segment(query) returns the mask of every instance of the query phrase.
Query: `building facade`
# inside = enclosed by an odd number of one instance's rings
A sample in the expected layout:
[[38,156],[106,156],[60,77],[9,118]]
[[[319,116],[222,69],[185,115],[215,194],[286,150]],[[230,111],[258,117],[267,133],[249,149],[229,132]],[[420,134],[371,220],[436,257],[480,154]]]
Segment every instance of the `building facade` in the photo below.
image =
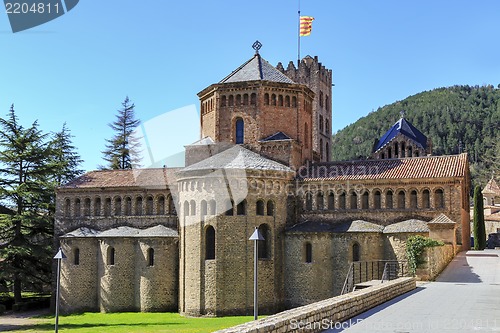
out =
[[[187,316],[249,314],[253,311],[253,242],[248,239],[257,227],[266,240],[259,242],[259,307],[264,312],[269,313],[339,295],[351,262],[382,260],[405,260],[404,245],[408,236],[422,234],[453,244],[455,251],[469,248],[469,168],[466,154],[447,156],[430,156],[429,146],[404,117],[381,140],[373,159],[331,163],[331,71],[324,68],[317,58],[305,57],[296,69],[291,63],[286,70],[279,64],[275,69],[257,52],[253,57],[218,83],[211,85],[199,93],[201,109],[201,140],[186,146],[186,167],[179,169],[171,168],[90,172],[57,190],[56,238],[69,258],[62,265],[62,308],[66,311],[178,311]],[[388,147],[394,148],[396,143],[403,153],[388,156]]]

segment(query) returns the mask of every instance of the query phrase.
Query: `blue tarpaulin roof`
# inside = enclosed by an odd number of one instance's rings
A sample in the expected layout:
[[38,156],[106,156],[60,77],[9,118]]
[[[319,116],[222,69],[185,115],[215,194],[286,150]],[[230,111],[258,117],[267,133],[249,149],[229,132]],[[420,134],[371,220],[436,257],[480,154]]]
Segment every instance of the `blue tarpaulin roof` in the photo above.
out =
[[408,137],[414,141],[425,150],[427,147],[427,137],[423,134],[409,122],[404,118],[399,119],[382,137],[378,142],[375,148],[375,152],[382,148],[395,138],[399,133]]

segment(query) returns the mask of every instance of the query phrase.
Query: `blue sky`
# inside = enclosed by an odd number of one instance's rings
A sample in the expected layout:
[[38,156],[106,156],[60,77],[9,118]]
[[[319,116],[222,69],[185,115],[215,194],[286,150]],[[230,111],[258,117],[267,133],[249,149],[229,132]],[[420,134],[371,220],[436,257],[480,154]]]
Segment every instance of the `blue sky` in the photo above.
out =
[[[145,122],[167,112],[194,104],[198,108],[197,92],[221,79],[253,55],[252,43],[258,39],[263,45],[260,54],[271,63],[297,61],[297,1],[284,0],[226,1],[109,0],[103,1],[82,0],[73,10],[55,20],[29,30],[12,34],[6,13],[0,13],[0,116],[4,116],[13,102],[21,121],[28,124],[37,119],[43,131],[58,131],[66,121],[73,134],[86,170],[95,169],[100,163],[105,140],[113,134],[106,125],[114,120],[116,112],[127,94],[135,104],[137,117]],[[333,131],[339,130],[377,108],[425,90],[458,84],[480,85],[500,83],[500,45],[498,38],[500,19],[500,0],[462,0],[419,1],[367,0],[301,0],[301,14],[315,17],[311,36],[301,38],[301,56],[317,55],[324,65],[333,70]],[[198,122],[191,121],[191,125],[165,124],[165,145],[179,137],[189,127],[196,137]]]

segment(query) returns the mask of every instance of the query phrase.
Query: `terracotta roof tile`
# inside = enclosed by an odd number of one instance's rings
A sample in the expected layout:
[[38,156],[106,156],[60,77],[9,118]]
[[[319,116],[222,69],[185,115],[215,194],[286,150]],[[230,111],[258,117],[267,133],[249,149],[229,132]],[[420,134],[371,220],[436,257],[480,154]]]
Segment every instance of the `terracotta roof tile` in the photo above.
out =
[[399,159],[365,160],[337,162],[320,163],[301,168],[298,173],[299,177],[305,181],[324,180],[363,180],[386,179],[410,179],[433,178],[441,178],[462,177],[467,174],[467,153],[458,155],[436,156],[407,158]]

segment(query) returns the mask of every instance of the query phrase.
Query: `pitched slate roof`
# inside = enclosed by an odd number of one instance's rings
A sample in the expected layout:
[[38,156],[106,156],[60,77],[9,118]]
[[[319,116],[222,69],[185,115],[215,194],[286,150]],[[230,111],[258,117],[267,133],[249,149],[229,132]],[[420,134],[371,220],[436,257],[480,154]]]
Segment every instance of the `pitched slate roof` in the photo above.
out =
[[384,228],[383,233],[403,233],[424,232],[429,232],[429,228],[427,222],[415,219],[408,220],[388,225]]
[[284,133],[280,131],[268,137],[261,140],[259,141],[262,142],[274,141],[287,140],[292,140],[289,136]]
[[429,222],[427,223],[430,224],[455,224],[455,222],[453,221],[444,214],[440,213],[442,214],[439,215],[435,218]]
[[272,65],[262,58],[258,52],[253,57],[239,67],[230,74],[220,81],[219,83],[225,83],[240,82],[260,80],[270,81],[274,82],[287,83],[294,84],[295,82],[288,77],[277,69]]
[[172,184],[176,179],[175,174],[178,168],[153,168],[149,169],[115,170],[105,170],[91,171],[60,187],[61,189],[82,188],[122,187],[146,187],[150,188],[157,187],[161,187],[165,188],[168,184]]
[[456,155],[419,157],[396,159],[358,160],[356,161],[334,162],[320,163],[310,165],[299,170],[298,176],[305,181],[324,180],[363,180],[386,179],[410,179],[433,178],[441,178],[462,177],[466,175],[468,171],[467,164],[467,153]]
[[236,145],[218,154],[182,169],[180,172],[199,170],[228,169],[260,170],[268,170],[288,172],[293,172],[293,170],[284,165],[266,158],[243,147],[238,145]]
[[334,223],[315,221],[306,221],[295,225],[286,230],[289,232],[326,232],[333,233],[356,232],[376,232],[381,233],[385,227],[371,222],[360,220],[356,220],[354,221],[347,221],[338,223]]
[[99,231],[85,227],[81,227],[73,231],[61,236],[61,238],[103,238],[126,237],[178,237],[178,232],[171,228],[166,227],[162,225],[159,225],[145,229],[139,229],[131,227],[123,226],[118,227],[110,229],[103,231]]
[[499,195],[500,197],[500,188],[493,177],[488,181],[488,182],[485,187],[482,191],[483,194],[490,194]]
[[426,150],[427,144],[427,137],[423,134],[408,121],[404,118],[401,118],[384,134],[378,142],[374,149],[375,152],[382,148],[392,141],[398,134],[402,134],[416,142],[416,144]]
[[207,136],[199,140],[192,143],[192,144],[186,146],[208,145],[215,144],[215,141],[209,136]]

